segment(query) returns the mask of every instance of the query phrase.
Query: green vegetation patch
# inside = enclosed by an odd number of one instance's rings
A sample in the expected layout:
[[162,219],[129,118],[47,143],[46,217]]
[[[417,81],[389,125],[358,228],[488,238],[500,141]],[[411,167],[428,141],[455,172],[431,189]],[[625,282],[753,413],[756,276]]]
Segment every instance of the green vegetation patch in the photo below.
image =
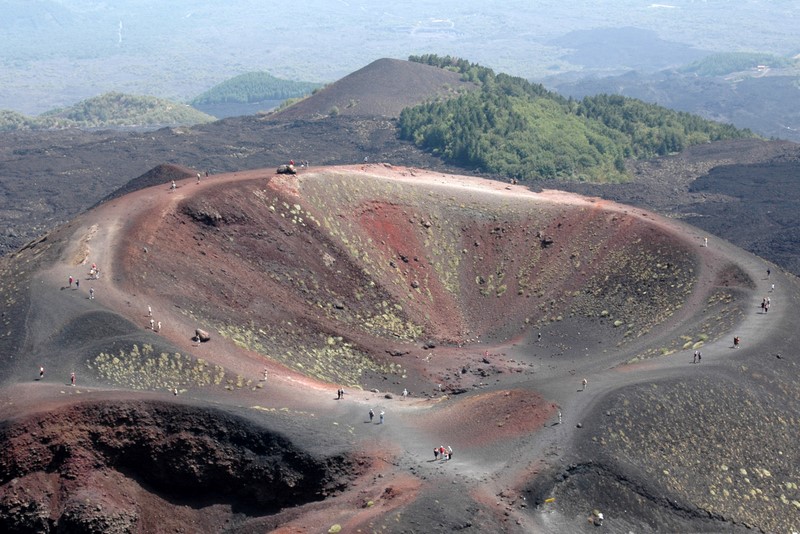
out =
[[146,344],[140,349],[135,343],[130,350],[120,350],[115,354],[102,352],[92,359],[87,361],[87,367],[93,370],[102,378],[116,385],[136,390],[178,389],[221,384],[226,377],[225,369],[217,365],[211,365],[203,359],[198,359],[178,353],[156,353],[151,345]]
[[226,103],[256,103],[271,100],[283,100],[307,95],[322,85],[310,82],[294,81],[277,78],[266,72],[249,72],[224,81],[198,96],[191,101],[191,105]]
[[50,128],[128,126],[191,125],[212,122],[215,118],[186,105],[155,97],[124,94],[111,92],[82,101],[70,107],[53,110],[36,117],[29,117],[9,111],[0,111],[0,131],[7,131],[25,129],[46,129]]
[[231,340],[239,347],[255,352],[285,365],[305,375],[328,382],[335,382],[357,388],[364,373],[393,374],[405,377],[405,371],[399,364],[379,362],[339,336],[327,335],[323,333],[307,333],[287,331],[271,326],[258,327],[251,325],[224,325],[218,329],[221,335]]
[[746,52],[730,52],[714,54],[694,62],[679,70],[683,73],[692,73],[702,76],[723,76],[737,72],[756,69],[760,66],[771,68],[783,68],[790,67],[795,64],[797,60],[768,53]]

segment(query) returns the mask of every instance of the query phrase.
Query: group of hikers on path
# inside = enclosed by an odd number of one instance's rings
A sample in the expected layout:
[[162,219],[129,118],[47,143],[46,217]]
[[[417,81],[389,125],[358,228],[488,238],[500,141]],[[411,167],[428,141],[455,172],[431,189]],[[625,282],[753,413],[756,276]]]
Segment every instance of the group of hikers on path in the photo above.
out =
[[149,304],[147,307],[147,317],[149,317],[149,323],[150,329],[154,332],[160,332],[162,327],[162,321],[155,321],[153,315],[152,308]]
[[453,450],[451,446],[446,447],[442,445],[438,447],[434,447],[434,460],[442,459],[442,461],[446,461],[452,459]]
[[[68,278],[68,287],[72,289],[74,283],[74,289],[79,291],[80,287],[80,279],[70,275]],[[89,280],[95,280],[99,279],[99,268],[97,268],[96,264],[92,264],[92,268],[89,272]],[[95,291],[93,287],[89,287],[89,299],[93,301]]]

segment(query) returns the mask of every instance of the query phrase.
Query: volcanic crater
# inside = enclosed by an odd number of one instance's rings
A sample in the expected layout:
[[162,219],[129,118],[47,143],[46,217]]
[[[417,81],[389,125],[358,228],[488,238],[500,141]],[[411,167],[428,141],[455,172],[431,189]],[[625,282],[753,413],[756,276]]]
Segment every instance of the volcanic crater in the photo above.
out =
[[[766,263],[722,242],[703,247],[703,235],[691,227],[636,208],[558,191],[531,192],[521,186],[381,164],[303,169],[294,177],[258,170],[178,180],[175,190],[164,183],[109,200],[5,259],[1,288],[5,302],[1,401],[0,524],[7,532],[225,532],[487,531],[584,531],[592,508],[606,509],[609,531],[785,529],[794,526],[798,505],[796,448],[798,388],[785,376],[796,371],[794,355],[760,361],[757,376],[750,361],[777,333],[793,339],[786,311],[797,304],[797,281],[776,270],[765,280]],[[756,439],[748,446],[715,447],[708,417],[737,412],[744,421],[781,417],[788,437],[778,444]],[[782,288],[780,311],[755,314],[756,303],[775,280]],[[732,469],[757,472],[759,493],[751,493],[754,478],[729,483],[722,473]],[[456,449],[448,462],[431,456],[430,449],[443,443]],[[729,351],[731,331],[746,339],[745,351]],[[729,425],[738,442],[748,440],[748,425]],[[702,350],[703,364],[692,364],[692,351]],[[210,341],[199,342],[198,329],[208,333]]]

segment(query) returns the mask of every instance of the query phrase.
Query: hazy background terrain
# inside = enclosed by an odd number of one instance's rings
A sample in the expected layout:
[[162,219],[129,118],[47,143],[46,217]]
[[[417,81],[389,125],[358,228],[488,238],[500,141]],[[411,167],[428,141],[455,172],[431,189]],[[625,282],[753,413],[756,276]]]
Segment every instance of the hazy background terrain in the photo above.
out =
[[570,71],[613,75],[632,69],[655,71],[689,62],[711,52],[732,51],[768,52],[784,56],[800,52],[796,36],[800,18],[795,0],[702,1],[680,0],[658,3],[637,0],[597,1],[526,0],[484,1],[444,0],[433,4],[417,0],[401,0],[389,3],[376,0],[307,0],[293,3],[238,0],[222,4],[211,0],[119,0],[112,2],[85,0],[4,0],[0,5],[0,107],[32,115],[110,91],[150,95],[186,101],[225,79],[248,71],[263,70],[282,78],[329,83],[381,57],[405,58],[411,54],[431,53],[456,55],[509,74],[538,79]]

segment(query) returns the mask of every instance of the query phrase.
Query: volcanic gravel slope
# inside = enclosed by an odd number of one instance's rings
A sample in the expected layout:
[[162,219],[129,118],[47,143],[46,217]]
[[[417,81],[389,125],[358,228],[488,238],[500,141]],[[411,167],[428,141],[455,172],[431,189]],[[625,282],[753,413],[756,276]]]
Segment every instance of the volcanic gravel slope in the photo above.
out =
[[[793,316],[800,294],[795,277],[773,271],[767,279],[768,263],[716,239],[704,247],[701,232],[649,212],[593,198],[387,165],[310,168],[293,177],[260,170],[177,180],[177,189],[157,185],[108,201],[5,259],[0,286],[4,299],[0,402],[0,526],[4,531],[163,532],[368,532],[581,532],[595,529],[587,520],[594,509],[604,512],[607,532],[793,530],[799,527],[797,354]],[[453,446],[452,460],[433,459],[433,446]],[[99,279],[87,274],[93,262],[101,269]],[[209,333],[210,341],[197,341],[196,328]],[[702,350],[701,363],[692,364],[692,351]],[[768,296],[772,305],[767,313],[758,304]],[[730,348],[734,334],[742,339],[740,349]]]

